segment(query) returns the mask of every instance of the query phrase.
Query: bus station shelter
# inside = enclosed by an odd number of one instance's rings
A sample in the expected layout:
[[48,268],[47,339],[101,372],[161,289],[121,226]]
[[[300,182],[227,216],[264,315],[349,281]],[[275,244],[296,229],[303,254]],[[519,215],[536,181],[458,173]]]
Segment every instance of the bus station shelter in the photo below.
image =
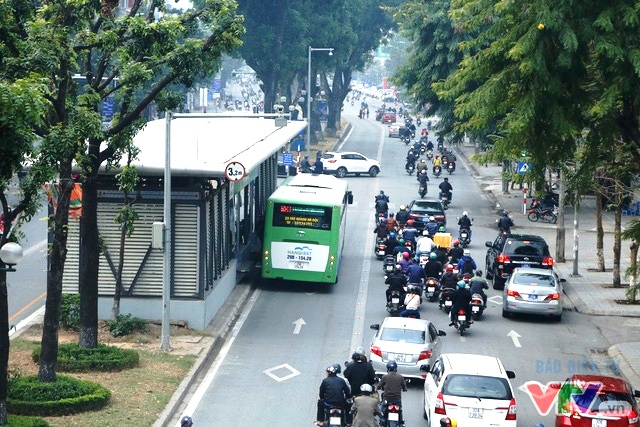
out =
[[[202,330],[208,325],[243,275],[254,266],[261,250],[260,241],[267,199],[277,186],[277,158],[279,151],[306,128],[306,122],[257,115],[231,116],[220,114],[180,115],[171,120],[171,250],[170,311],[171,321],[183,321],[192,329]],[[149,122],[134,138],[134,144],[140,151],[133,163],[141,179],[135,192],[128,195],[138,215],[132,234],[125,242],[121,312],[149,320],[162,319],[163,265],[163,250],[152,247],[153,223],[163,221],[163,185],[167,120],[161,119]],[[104,249],[100,257],[99,276],[99,318],[106,319],[111,316],[120,246],[121,225],[114,220],[124,201],[124,195],[118,188],[115,176],[121,169],[101,170],[99,177],[98,210],[98,226]],[[68,254],[64,273],[63,292],[77,294],[79,287],[79,232],[80,222],[70,217],[69,225]]]

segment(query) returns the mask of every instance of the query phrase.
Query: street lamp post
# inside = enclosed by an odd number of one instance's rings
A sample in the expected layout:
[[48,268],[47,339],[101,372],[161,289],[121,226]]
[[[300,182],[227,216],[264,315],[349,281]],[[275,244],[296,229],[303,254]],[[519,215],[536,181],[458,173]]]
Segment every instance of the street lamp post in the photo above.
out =
[[311,135],[311,96],[312,92],[311,89],[311,56],[313,51],[329,51],[329,56],[333,56],[333,48],[314,48],[309,45],[308,52],[308,61],[307,100],[307,120],[306,143],[306,152],[309,157],[310,155]]

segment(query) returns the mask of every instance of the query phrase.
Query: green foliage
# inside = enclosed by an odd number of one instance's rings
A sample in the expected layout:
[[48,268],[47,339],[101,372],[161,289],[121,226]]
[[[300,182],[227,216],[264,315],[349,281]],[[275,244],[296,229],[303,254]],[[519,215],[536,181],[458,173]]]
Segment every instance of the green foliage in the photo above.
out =
[[8,423],[4,426],[9,427],[48,427],[51,425],[44,420],[44,419],[36,417],[25,416],[19,415],[11,415],[11,413],[8,417]]
[[108,404],[111,395],[110,391],[96,383],[77,379],[65,376],[58,376],[55,382],[42,382],[34,375],[19,378],[8,391],[7,403],[9,412],[20,415],[56,416],[101,409]]
[[80,317],[80,294],[62,294],[60,313],[60,325],[64,328],[75,330],[79,329]]
[[[111,346],[101,344],[94,348],[80,348],[77,343],[71,343],[69,344],[63,344],[59,346],[57,366],[60,371],[67,372],[111,371],[118,371],[131,368],[137,366],[139,362],[139,354],[137,351]],[[37,364],[39,362],[41,349],[38,348],[33,351],[32,356],[33,361]]]
[[125,315],[119,315],[114,319],[106,322],[108,328],[111,334],[115,337],[125,336],[137,331],[144,332],[147,330],[147,325],[145,320],[137,317],[133,317],[130,313]]

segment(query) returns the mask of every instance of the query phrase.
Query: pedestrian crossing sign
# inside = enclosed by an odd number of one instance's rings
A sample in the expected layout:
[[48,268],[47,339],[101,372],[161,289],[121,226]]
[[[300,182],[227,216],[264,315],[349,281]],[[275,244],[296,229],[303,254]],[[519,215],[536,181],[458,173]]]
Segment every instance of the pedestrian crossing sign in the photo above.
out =
[[531,164],[526,162],[518,162],[517,171],[517,173],[523,175],[528,173],[531,168]]

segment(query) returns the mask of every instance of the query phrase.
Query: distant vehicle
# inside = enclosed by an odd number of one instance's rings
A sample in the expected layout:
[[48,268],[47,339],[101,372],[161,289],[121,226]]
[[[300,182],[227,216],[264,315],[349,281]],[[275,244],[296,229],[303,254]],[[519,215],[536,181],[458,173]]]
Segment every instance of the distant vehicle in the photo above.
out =
[[391,138],[396,137],[394,138],[399,138],[401,130],[405,127],[399,124],[394,124],[389,127],[389,131],[388,136]]
[[[558,395],[555,427],[625,427],[638,426],[639,411],[636,399],[640,397],[640,393],[636,390],[623,378],[612,376],[574,374],[563,383]],[[574,396],[592,397],[587,401],[582,401]],[[583,393],[588,388],[595,389],[597,393]]]
[[499,358],[484,355],[444,353],[432,366],[424,366],[422,371],[428,371],[424,384],[424,407],[423,416],[430,427],[436,427],[440,419],[445,416],[456,420],[459,426],[472,427],[516,427],[516,401],[509,379],[515,378],[515,374],[505,369]]
[[446,227],[446,215],[440,202],[441,201],[429,200],[423,200],[415,199],[408,206],[410,218],[414,220],[414,226],[419,230],[424,230],[426,222],[428,222],[430,216],[434,216],[434,219],[442,225]]
[[370,345],[370,360],[377,375],[383,375],[387,373],[386,364],[390,361],[395,361],[398,366],[398,372],[405,377],[422,379],[427,375],[420,371],[420,365],[431,364],[439,357],[442,345],[440,337],[447,334],[437,329],[429,320],[400,317],[386,317],[381,324],[372,324],[370,329],[377,330]]
[[374,159],[370,159],[359,153],[355,152],[326,152],[323,156],[322,161],[324,173],[333,174],[340,178],[344,177],[348,174],[354,174],[358,176],[362,174],[367,174],[373,177],[377,176],[381,172],[380,162]]
[[535,314],[552,317],[559,322],[562,318],[563,304],[563,293],[562,284],[566,279],[560,279],[552,269],[526,268],[515,268],[506,283],[503,295],[503,307],[502,314],[505,318],[517,313]]
[[347,206],[353,202],[353,195],[348,189],[347,181],[326,175],[299,174],[284,181],[268,199],[265,215],[261,274],[263,278],[292,280],[329,283],[337,282],[346,228]]
[[494,242],[487,241],[485,245],[487,249],[485,270],[487,279],[493,279],[493,289],[502,289],[505,283],[516,267],[527,267],[548,269],[552,269],[553,265],[553,259],[550,254],[548,245],[542,237],[535,235],[511,234],[499,234]]
[[385,123],[396,123],[396,113],[392,111],[386,110],[383,114],[381,118],[381,122],[384,124]]

